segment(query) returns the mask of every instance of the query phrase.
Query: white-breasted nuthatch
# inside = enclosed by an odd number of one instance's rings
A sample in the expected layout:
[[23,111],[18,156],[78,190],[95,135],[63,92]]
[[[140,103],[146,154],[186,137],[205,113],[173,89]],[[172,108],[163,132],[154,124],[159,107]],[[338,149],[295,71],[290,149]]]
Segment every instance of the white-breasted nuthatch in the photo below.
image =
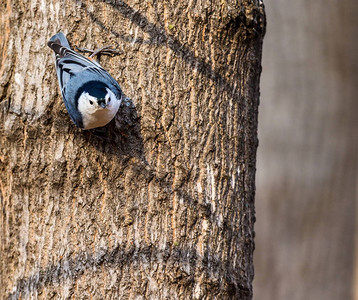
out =
[[90,129],[104,126],[112,120],[118,111],[122,98],[122,92],[118,83],[112,78],[110,74],[97,63],[72,50],[67,39],[63,33],[59,32],[49,40],[48,45],[55,53],[56,65],[56,70],[60,88],[65,106],[72,120],[79,128],[86,129]]

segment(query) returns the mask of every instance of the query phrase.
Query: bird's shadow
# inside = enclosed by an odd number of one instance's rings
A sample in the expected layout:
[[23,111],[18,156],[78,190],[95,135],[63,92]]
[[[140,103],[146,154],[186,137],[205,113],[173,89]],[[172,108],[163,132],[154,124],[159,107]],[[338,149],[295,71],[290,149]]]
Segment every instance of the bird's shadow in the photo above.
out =
[[135,106],[132,100],[124,95],[123,94],[122,102],[119,110],[114,119],[110,123],[103,127],[83,131],[82,138],[86,143],[91,143],[99,151],[106,154],[113,155],[128,156],[132,157],[143,158],[143,139],[141,135],[140,117],[139,117]]

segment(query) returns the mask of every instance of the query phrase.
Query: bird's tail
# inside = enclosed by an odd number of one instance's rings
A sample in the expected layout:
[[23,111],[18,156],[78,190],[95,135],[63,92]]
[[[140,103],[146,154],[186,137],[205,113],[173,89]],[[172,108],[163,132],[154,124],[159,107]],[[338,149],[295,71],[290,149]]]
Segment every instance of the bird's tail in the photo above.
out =
[[63,53],[64,52],[60,50],[64,50],[63,47],[68,48],[66,49],[71,49],[71,48],[67,39],[65,35],[61,32],[59,32],[50,38],[49,42],[48,40],[48,45],[55,53],[60,55],[61,57]]

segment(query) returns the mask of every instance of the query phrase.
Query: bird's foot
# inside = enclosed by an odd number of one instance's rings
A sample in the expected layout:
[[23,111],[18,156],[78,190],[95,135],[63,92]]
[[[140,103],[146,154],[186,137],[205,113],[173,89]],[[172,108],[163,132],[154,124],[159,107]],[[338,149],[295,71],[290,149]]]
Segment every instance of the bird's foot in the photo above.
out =
[[119,55],[123,52],[113,49],[112,46],[105,46],[101,48],[96,50],[92,50],[84,48],[80,48],[76,46],[76,48],[79,52],[90,53],[92,54],[88,57],[91,59],[92,59],[96,56],[98,57],[103,54],[104,55],[108,55],[112,57],[117,56],[115,55]]

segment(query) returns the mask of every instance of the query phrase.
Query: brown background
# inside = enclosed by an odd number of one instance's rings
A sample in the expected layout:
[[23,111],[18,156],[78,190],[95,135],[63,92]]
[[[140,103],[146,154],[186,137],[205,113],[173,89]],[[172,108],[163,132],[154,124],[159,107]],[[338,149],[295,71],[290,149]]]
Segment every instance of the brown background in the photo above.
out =
[[358,299],[356,274],[358,253],[357,246],[357,168],[358,58],[357,28],[358,5],[357,1],[266,0],[265,4],[268,23],[263,52],[263,68],[259,117],[259,143],[256,186],[257,190],[256,202],[257,220],[255,227],[256,234],[254,300],[291,300],[312,299],[317,300]]

